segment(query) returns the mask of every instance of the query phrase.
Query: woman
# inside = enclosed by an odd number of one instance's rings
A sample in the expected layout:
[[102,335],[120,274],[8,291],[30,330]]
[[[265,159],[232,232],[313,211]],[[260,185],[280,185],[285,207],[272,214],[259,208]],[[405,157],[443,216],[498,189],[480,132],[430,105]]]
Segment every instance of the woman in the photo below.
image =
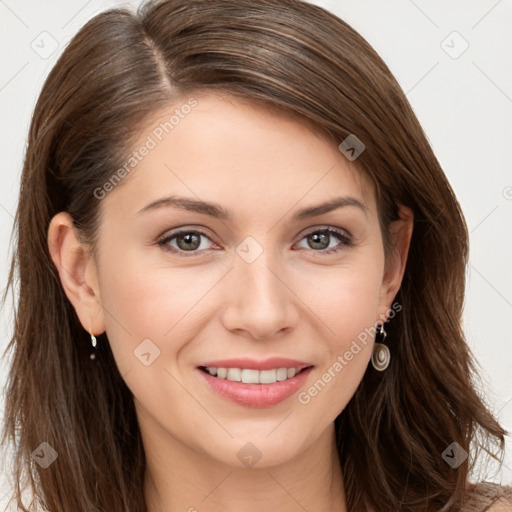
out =
[[[473,385],[473,363],[460,326],[468,237],[460,207],[401,89],[374,50],[346,23],[318,7],[294,0],[168,0],[146,3],[137,14],[115,9],[95,16],[73,39],[44,83],[31,126],[16,220],[18,244],[9,284],[19,271],[20,294],[11,348],[14,358],[9,380],[4,439],[17,442],[15,476],[18,483],[28,480],[37,502],[50,511],[302,510],[317,511],[500,511],[512,507],[512,489],[488,484],[471,485],[468,478],[477,445],[499,457],[505,433],[484,405]],[[17,506],[27,511],[16,488]]]

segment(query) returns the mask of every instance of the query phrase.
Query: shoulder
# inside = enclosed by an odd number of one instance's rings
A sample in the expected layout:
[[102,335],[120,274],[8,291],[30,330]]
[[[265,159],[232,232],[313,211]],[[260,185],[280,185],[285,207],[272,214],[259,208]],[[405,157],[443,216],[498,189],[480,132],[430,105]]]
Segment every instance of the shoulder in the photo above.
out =
[[512,512],[512,487],[506,486],[488,482],[482,482],[477,484],[468,484],[463,507],[462,508],[463,512]]
[[512,500],[508,500],[504,503],[501,499],[499,502],[497,502],[485,511],[488,512],[511,512],[512,510]]
[[486,512],[511,512],[512,510],[512,501],[508,499],[506,503],[500,500],[501,501],[494,504],[489,508],[488,508]]

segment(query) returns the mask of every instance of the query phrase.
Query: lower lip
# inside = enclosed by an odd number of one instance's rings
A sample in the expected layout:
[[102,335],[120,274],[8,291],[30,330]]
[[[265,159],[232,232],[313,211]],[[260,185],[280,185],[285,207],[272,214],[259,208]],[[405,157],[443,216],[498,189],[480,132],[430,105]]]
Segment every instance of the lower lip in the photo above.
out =
[[313,367],[309,367],[299,373],[295,376],[284,381],[280,381],[270,384],[248,384],[215,377],[199,369],[197,370],[202,376],[211,388],[221,396],[226,399],[244,406],[256,408],[269,407],[277,404],[284,400],[296,392],[302,386]]

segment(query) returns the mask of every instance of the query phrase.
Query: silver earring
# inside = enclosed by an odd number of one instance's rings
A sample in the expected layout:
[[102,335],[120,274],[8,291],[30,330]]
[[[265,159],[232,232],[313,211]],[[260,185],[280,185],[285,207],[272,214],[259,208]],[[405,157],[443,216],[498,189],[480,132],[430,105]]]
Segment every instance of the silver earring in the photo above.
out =
[[[93,348],[96,348],[97,344],[97,340],[95,336],[92,333],[92,328],[90,328],[89,333],[91,337],[91,343]],[[90,356],[91,359],[95,359],[96,357],[95,353],[91,353]]]
[[[372,366],[378,371],[383,371],[387,369],[390,363],[391,355],[389,348],[384,343],[375,342],[372,353],[371,360]],[[387,334],[384,329],[383,323],[379,326],[380,328],[380,333],[379,330],[376,332],[382,336],[382,342],[386,338]]]

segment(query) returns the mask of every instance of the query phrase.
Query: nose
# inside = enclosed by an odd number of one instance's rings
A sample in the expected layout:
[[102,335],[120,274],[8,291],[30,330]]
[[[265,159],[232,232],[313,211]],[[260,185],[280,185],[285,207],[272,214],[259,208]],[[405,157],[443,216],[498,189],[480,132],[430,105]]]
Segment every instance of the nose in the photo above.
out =
[[293,292],[293,286],[286,281],[286,272],[275,257],[270,257],[270,251],[265,251],[254,261],[249,263],[235,253],[234,267],[225,283],[225,306],[222,312],[222,322],[225,328],[231,331],[237,331],[258,340],[270,339],[293,329],[297,324],[300,318],[299,301]]

